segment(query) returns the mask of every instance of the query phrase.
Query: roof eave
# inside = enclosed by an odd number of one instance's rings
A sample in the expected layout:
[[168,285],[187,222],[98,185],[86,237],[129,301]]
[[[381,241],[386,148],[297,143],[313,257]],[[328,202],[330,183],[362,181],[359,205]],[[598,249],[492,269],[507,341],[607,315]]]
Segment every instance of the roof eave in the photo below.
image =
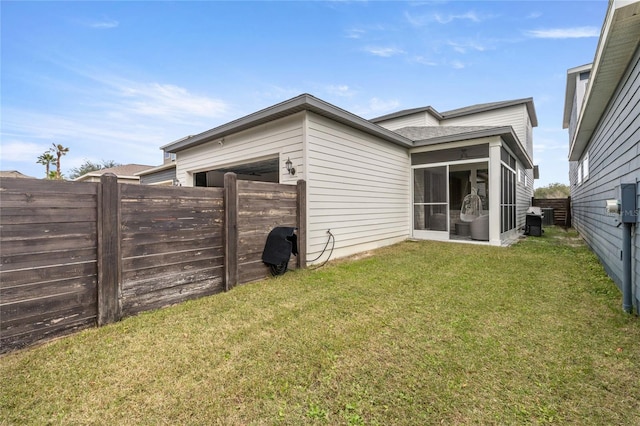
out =
[[[609,6],[594,59],[590,79],[587,87],[582,109],[578,121],[574,138],[571,142],[569,152],[569,161],[578,161],[582,155],[612,97],[616,90],[618,85],[637,49],[640,38],[640,2],[629,3],[624,1],[612,1]],[[614,48],[635,41],[635,47],[622,49],[625,54],[621,54]]]
[[161,171],[170,169],[176,167],[176,163],[172,162],[151,168],[138,172],[134,173],[134,176],[141,176]]
[[525,98],[508,101],[493,103],[489,105],[483,105],[474,109],[463,109],[463,111],[454,110],[453,114],[445,112],[441,114],[445,120],[464,116],[506,108],[523,104],[525,105],[533,127],[537,127],[538,125],[537,115],[535,111],[535,107],[533,101],[533,97]]
[[369,121],[373,123],[377,123],[394,119],[422,113],[427,112],[439,121],[443,119],[443,116],[436,110],[431,106],[422,107],[404,110],[388,114],[370,119]]
[[204,132],[194,136],[184,138],[161,147],[165,152],[174,153],[206,143],[268,122],[306,110],[328,117],[342,123],[374,135],[401,146],[408,147],[414,146],[412,141],[371,122],[312,96],[308,94],[303,94],[296,97],[256,112]]

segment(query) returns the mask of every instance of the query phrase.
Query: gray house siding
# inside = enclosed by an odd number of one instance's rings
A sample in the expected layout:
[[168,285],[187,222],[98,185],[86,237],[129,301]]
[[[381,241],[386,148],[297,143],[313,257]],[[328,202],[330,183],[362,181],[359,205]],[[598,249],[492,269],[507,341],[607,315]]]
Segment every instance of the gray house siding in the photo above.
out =
[[168,169],[145,175],[140,176],[140,184],[149,185],[156,184],[160,182],[173,181],[176,176],[176,171],[175,167],[173,167]]
[[[570,162],[570,176],[572,203],[573,225],[600,259],[609,274],[620,288],[623,274],[621,255],[623,227],[618,227],[618,217],[607,215],[605,211],[605,199],[620,199],[620,183],[631,183],[640,181],[640,49],[636,49],[634,57],[619,84],[613,97],[599,123],[581,158],[587,153],[589,157],[589,177],[580,184],[578,182],[578,162]],[[634,296],[636,307],[640,306],[640,238],[636,228],[632,242]],[[636,200],[640,203],[640,193]]]

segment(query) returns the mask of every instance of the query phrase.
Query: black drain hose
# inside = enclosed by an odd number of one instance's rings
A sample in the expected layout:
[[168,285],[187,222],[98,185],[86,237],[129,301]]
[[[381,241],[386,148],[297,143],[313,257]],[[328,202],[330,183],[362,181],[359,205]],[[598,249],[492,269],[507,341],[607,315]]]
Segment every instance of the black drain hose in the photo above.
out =
[[329,244],[329,242],[332,242],[332,246],[328,257],[327,258],[321,265],[310,269],[318,269],[326,265],[326,264],[329,260],[333,252],[335,245],[335,236],[331,233],[330,229],[326,231],[329,235],[327,242],[321,253],[314,259],[313,260],[309,260],[306,262],[310,263],[314,262],[321,258],[322,256],[325,252]]

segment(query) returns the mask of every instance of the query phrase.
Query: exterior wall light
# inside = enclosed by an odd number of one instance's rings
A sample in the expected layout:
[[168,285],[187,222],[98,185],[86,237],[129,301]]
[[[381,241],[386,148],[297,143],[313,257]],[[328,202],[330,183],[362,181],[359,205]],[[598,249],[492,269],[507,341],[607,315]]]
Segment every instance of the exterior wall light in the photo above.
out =
[[285,164],[287,170],[290,175],[295,175],[296,171],[294,167],[293,168],[293,164],[290,159],[291,158],[288,158]]

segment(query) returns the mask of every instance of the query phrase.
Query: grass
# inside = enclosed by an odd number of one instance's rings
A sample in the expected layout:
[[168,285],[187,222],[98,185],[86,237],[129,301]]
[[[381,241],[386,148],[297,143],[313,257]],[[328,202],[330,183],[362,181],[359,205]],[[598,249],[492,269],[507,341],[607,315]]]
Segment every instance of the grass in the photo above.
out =
[[458,424],[637,424],[640,413],[640,324],[637,317],[622,313],[620,292],[607,277],[595,257],[580,242],[575,233],[551,228],[540,238],[529,238],[509,248],[430,242],[405,242],[356,259],[333,262],[322,269],[291,272],[281,277],[239,287],[230,292],[147,313],[0,358],[0,424],[319,424],[369,425]]

